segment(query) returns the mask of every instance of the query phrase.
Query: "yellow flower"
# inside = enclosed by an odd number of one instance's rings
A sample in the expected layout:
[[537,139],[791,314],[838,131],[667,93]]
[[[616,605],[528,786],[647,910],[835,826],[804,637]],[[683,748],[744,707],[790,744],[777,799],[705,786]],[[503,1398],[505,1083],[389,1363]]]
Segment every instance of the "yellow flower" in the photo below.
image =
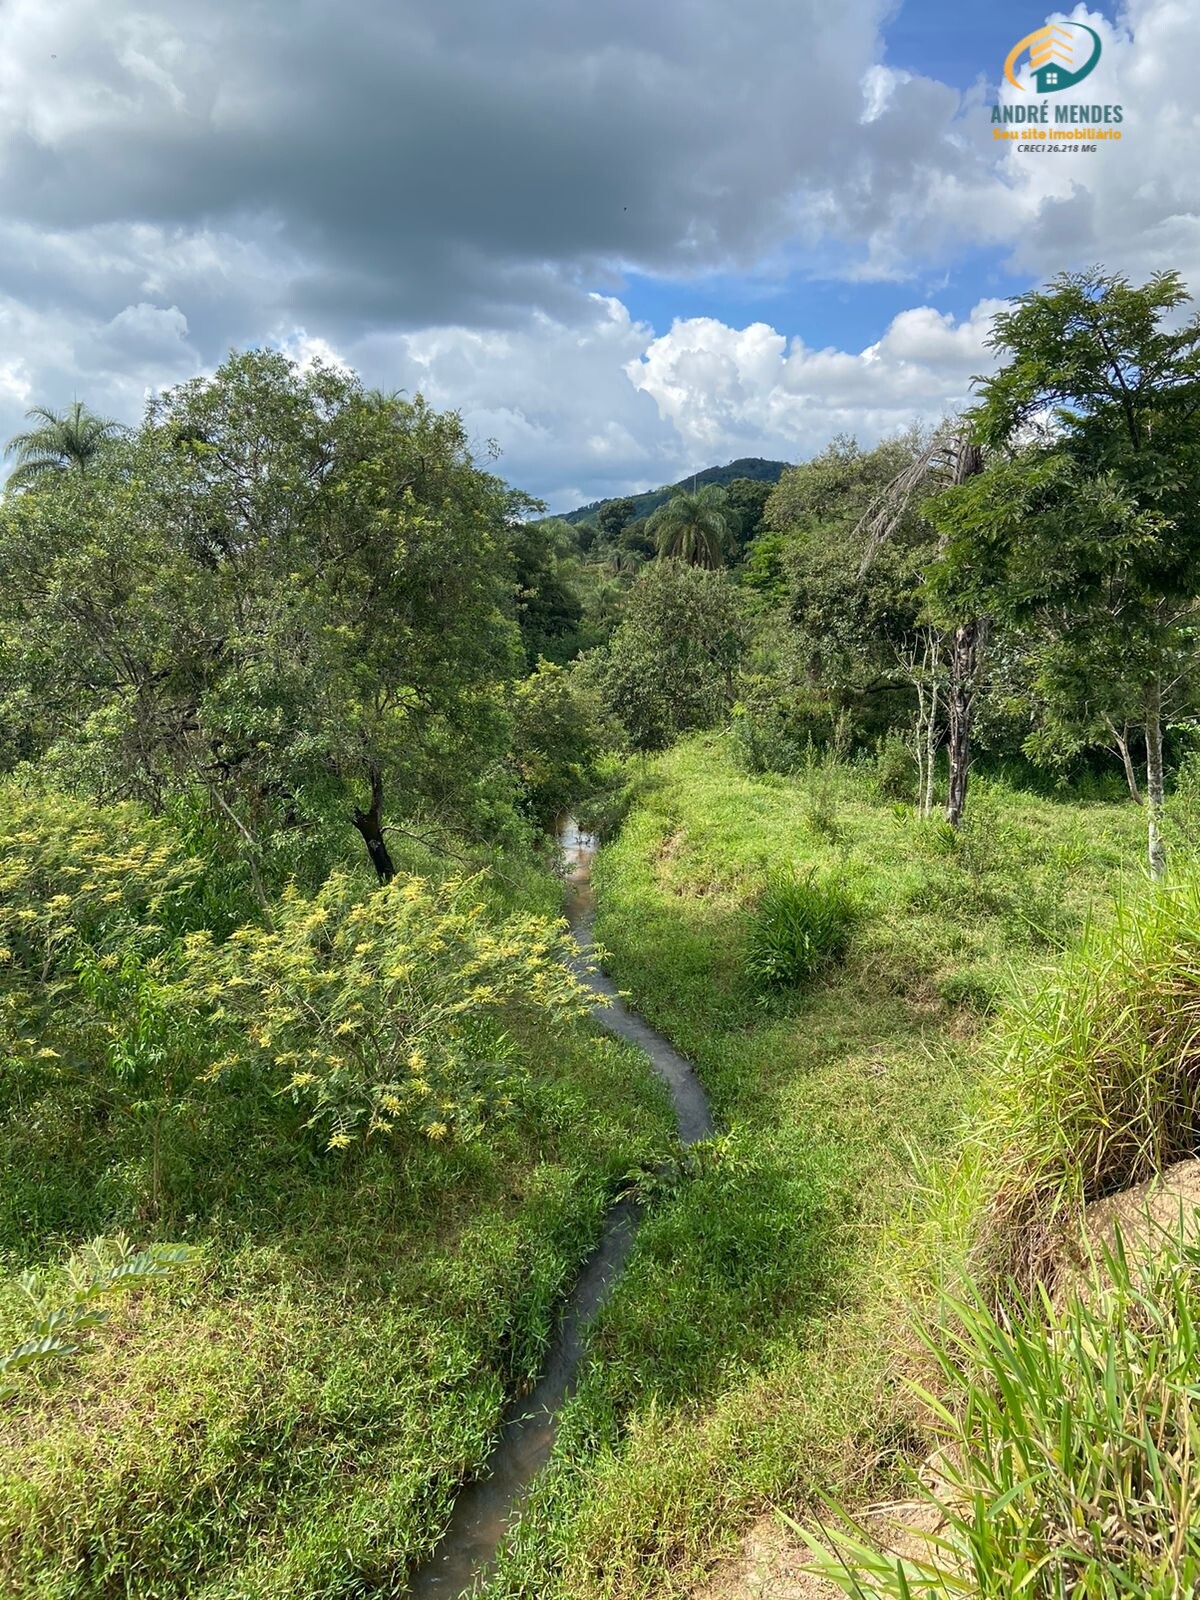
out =
[[443,1122],[437,1121],[426,1126],[425,1131],[426,1135],[431,1139],[437,1141],[443,1140],[449,1134],[449,1127]]
[[350,1136],[342,1132],[332,1134],[328,1142],[328,1149],[340,1149],[347,1148],[352,1142]]

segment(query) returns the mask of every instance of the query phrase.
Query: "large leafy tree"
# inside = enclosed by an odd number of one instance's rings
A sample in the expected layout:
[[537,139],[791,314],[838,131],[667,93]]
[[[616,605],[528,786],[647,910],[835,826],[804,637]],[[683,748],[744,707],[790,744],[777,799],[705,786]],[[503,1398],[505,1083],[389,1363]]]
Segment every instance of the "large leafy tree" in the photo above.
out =
[[1200,577],[1200,318],[1180,315],[1189,298],[1177,273],[1163,272],[1137,287],[1121,274],[1061,274],[1045,290],[1025,295],[996,319],[991,343],[1003,359],[969,418],[977,442],[993,453],[989,469],[939,496],[926,508],[947,542],[932,587],[942,602],[1012,622],[1032,641],[1034,683],[1044,709],[1042,737],[1054,729],[1123,726],[1136,717],[1145,732],[1149,862],[1156,876],[1164,872],[1162,726],[1172,689],[1188,678]]
[[586,676],[591,676],[639,749],[663,748],[684,733],[714,725],[730,711],[747,637],[740,596],[727,574],[672,561],[649,565],[632,586],[626,599],[622,620],[606,649],[589,662]]
[[353,819],[381,879],[392,874],[384,827],[386,806],[449,820],[494,803],[503,779],[506,726],[499,688],[519,663],[512,542],[517,517],[528,507],[472,462],[458,416],[433,412],[422,401],[364,394],[353,377],[320,366],[302,372],[277,353],[255,351],[233,357],[213,378],[191,382],[155,401],[139,434],[105,455],[102,471],[64,474],[37,494],[8,497],[0,517],[0,561],[9,577],[0,600],[0,650],[9,668],[2,710],[24,729],[23,747],[45,749],[102,797],[133,795],[159,809],[178,791],[201,792],[252,854],[263,834],[339,814]]
[[647,533],[655,540],[660,557],[676,559],[691,565],[715,570],[723,566],[731,543],[731,515],[726,491],[719,486],[707,484],[695,490],[678,492],[647,521]]
[[562,665],[578,652],[583,608],[577,591],[576,564],[571,526],[557,518],[523,522],[513,532],[513,552],[516,568],[517,616],[530,670],[543,658]]
[[38,425],[9,439],[5,453],[16,459],[7,481],[8,490],[26,489],[54,474],[69,470],[86,472],[106,447],[122,430],[118,422],[96,415],[78,400],[60,413],[41,405],[26,412],[27,419]]
[[751,548],[745,581],[768,601],[781,605],[790,636],[788,653],[809,687],[831,697],[839,705],[864,704],[880,695],[888,705],[903,685],[898,660],[918,632],[922,609],[921,580],[934,546],[933,531],[907,503],[898,507],[888,539],[873,550],[868,513],[898,476],[911,469],[920,452],[917,439],[907,437],[864,452],[853,439],[840,437],[812,461],[787,471],[772,491],[764,513],[768,529]]

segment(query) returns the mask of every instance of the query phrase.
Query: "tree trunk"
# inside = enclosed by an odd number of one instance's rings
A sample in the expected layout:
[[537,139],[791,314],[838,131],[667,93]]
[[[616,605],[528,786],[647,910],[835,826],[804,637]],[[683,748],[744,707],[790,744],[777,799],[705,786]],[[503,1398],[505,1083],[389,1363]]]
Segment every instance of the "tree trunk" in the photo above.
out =
[[[964,623],[956,629],[952,643],[948,695],[948,738],[949,785],[946,819],[956,829],[960,824],[966,805],[971,755],[971,738],[977,666],[986,640],[987,623],[978,619]],[[953,478],[954,483],[961,483],[983,471],[983,456],[980,447],[961,437],[957,449]]]
[[[925,769],[925,786],[921,801],[920,814],[924,819],[932,815],[934,804],[937,743],[938,688],[936,676],[931,680]],[[936,657],[933,655],[934,669],[936,675]]]
[[1161,681],[1156,677],[1148,687],[1146,694],[1146,718],[1147,824],[1148,858],[1151,875],[1156,879],[1164,878],[1166,871],[1166,849],[1162,834],[1164,806],[1164,786],[1161,717]]
[[370,808],[366,811],[356,809],[353,816],[354,824],[362,836],[371,862],[380,883],[386,883],[394,877],[395,869],[385,842],[382,825],[383,790],[382,775],[377,767],[372,767],[370,772],[371,792]]
[[971,739],[977,670],[986,638],[987,626],[985,621],[977,620],[960,625],[955,631],[952,643],[948,695],[948,726],[947,743],[949,767],[949,785],[946,819],[954,828],[960,825],[966,805],[971,757]]
[[1112,721],[1106,718],[1114,743],[1115,748],[1122,765],[1130,796],[1134,803],[1139,805],[1143,803],[1129,747],[1128,737],[1129,731],[1127,723],[1120,733]]

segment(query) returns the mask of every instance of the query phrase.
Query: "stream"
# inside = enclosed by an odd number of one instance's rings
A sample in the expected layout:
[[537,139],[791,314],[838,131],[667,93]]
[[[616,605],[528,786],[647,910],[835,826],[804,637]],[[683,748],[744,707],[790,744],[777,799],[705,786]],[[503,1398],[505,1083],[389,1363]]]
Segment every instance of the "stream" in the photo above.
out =
[[[573,1389],[585,1353],[587,1330],[623,1270],[642,1217],[636,1201],[625,1197],[610,1207],[599,1243],[584,1264],[558,1316],[542,1375],[531,1392],[508,1406],[500,1434],[481,1476],[464,1486],[457,1499],[447,1527],[434,1553],[410,1578],[409,1594],[416,1600],[461,1600],[490,1570],[502,1540],[519,1515],[532,1480],[549,1457],[556,1437],[558,1415]],[[581,830],[574,817],[560,817],[556,830],[566,884],[566,914],[580,953],[573,969],[584,984],[610,1004],[597,1006],[596,1018],[606,1029],[642,1049],[671,1094],[681,1143],[692,1144],[715,1131],[706,1097],[693,1069],[662,1036],[622,1002],[615,984],[592,962],[594,907],[590,870],[598,847],[596,837]]]

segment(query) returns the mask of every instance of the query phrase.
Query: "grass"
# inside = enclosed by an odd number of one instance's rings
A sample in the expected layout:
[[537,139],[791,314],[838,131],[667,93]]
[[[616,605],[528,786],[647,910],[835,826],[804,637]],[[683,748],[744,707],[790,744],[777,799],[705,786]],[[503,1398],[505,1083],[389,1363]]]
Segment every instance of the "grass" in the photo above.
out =
[[854,899],[838,882],[819,882],[812,871],[800,876],[794,871],[774,873],[766,884],[751,915],[745,962],[747,975],[764,990],[792,988],[844,955],[857,910]]
[[[170,1239],[200,1247],[199,1264],[122,1298],[78,1355],[40,1376],[18,1373],[19,1391],[0,1414],[0,1592],[46,1600],[198,1595],[210,1600],[402,1592],[404,1571],[434,1543],[459,1482],[484,1460],[507,1398],[538,1375],[558,1300],[597,1237],[606,1204],[632,1173],[656,1170],[674,1146],[669,1105],[639,1054],[588,1024],[526,1024],[512,1039],[526,1070],[513,1112],[472,1142],[436,1143],[415,1135],[330,1156],[302,1132],[304,1111],[251,1072],[213,1084],[164,1125],[159,1210],[148,1207],[148,1122],[136,1102],[108,1095],[102,1073],[69,1074],[56,1059],[11,1061],[0,1070],[0,1351],[24,1338],[30,1310],[16,1280],[22,1266],[66,1260],[91,1236],[123,1230],[138,1244]],[[496,900],[553,910],[559,890],[549,874],[509,861]],[[429,874],[434,861],[401,862]]]
[[853,1596],[895,1597],[968,1595],[1056,1600],[1067,1595],[1109,1600],[1176,1600],[1200,1586],[1200,1485],[1195,1477],[1197,1363],[1200,1358],[1200,1253],[1180,1228],[1167,1231],[1151,1259],[1136,1263],[1121,1246],[1105,1253],[1089,1292],[1058,1305],[1043,1290],[1000,1314],[978,1290],[965,1299],[941,1299],[937,1325],[924,1329],[938,1393],[927,1398],[941,1442],[940,1485],[923,1491],[937,1537],[899,1539],[901,1551],[884,1550],[853,1522],[835,1528],[836,1557],[810,1538],[822,1568]]
[[[918,1435],[911,1408],[897,1403],[890,1349],[901,1336],[880,1282],[895,1262],[883,1259],[930,1163],[951,1155],[975,1088],[974,1037],[1029,963],[1051,964],[1139,859],[1141,819],[1132,806],[1057,802],[976,778],[967,827],[960,836],[882,797],[865,768],[826,766],[794,779],[754,778],[737,769],[724,738],[710,735],[679,746],[640,774],[636,805],[598,862],[598,937],[610,952],[608,966],[644,1013],[697,1064],[725,1134],[697,1154],[698,1175],[649,1221],[597,1333],[597,1357],[565,1416],[558,1449],[488,1596],[602,1600],[682,1596],[768,1504],[803,1502],[834,1485],[854,1495],[898,1486]],[[771,882],[809,876],[841,887],[859,909],[841,962],[766,1000],[749,970],[754,910]]]
[[[458,1483],[482,1462],[508,1396],[537,1373],[558,1297],[597,1234],[607,1198],[639,1172],[651,1202],[628,1269],[602,1315],[582,1383],[564,1411],[557,1446],[487,1593],[491,1600],[661,1600],[684,1595],[762,1508],[895,1490],[924,1438],[920,1409],[897,1397],[894,1347],[904,1339],[883,1283],[899,1266],[925,1271],[945,1242],[900,1226],[933,1165],[950,1167],[937,1227],[966,1237],[979,1214],[981,1173],[1008,1173],[1016,1193],[1066,1192],[1079,1170],[1078,1135],[1097,1123],[1071,1063],[1104,1059],[1098,1039],[1123,1039],[1111,1075],[1137,1113],[1102,1151],[1106,1184],[1161,1144],[1136,1071],[1138,961],[1079,968],[1038,1023],[1064,1046],[1023,1053],[1038,1064],[993,1151],[1017,1151],[1028,1127],[1045,1157],[1028,1166],[954,1162],[965,1112],[996,1092],[997,1055],[975,1041],[1033,967],[1051,967],[1140,861],[1141,817],[1130,804],[1071,804],[977,777],[961,835],[890,801],[866,767],[822,765],[791,779],[746,776],[721,737],[700,738],[640,766],[632,809],[598,864],[598,932],[614,975],[702,1072],[722,1133],[680,1155],[666,1104],[639,1055],[585,1024],[527,1029],[516,1041],[530,1069],[512,1116],[472,1143],[401,1142],[329,1158],[297,1136],[300,1112],[249,1075],[165,1126],[160,1214],[147,1215],[146,1129],[139,1116],[37,1059],[0,1073],[0,1350],[19,1339],[29,1317],[15,1280],[21,1265],[65,1258],[90,1236],[125,1229],[138,1244],[172,1239],[202,1247],[201,1264],[124,1298],[79,1356],[17,1400],[0,1423],[0,1589],[39,1600],[196,1595],[208,1600],[326,1599],[403,1592],[403,1572],[434,1542]],[[1162,1085],[1186,1080],[1189,999],[1168,957],[1193,912],[1165,900],[1158,999],[1179,998],[1158,1054]],[[557,892],[549,875],[508,862],[496,901],[546,910]],[[809,884],[854,916],[834,917],[823,963],[808,963]],[[752,953],[766,922],[803,982],[764,985]],[[1122,1002],[1084,1039],[1065,1026],[1087,982]]]

